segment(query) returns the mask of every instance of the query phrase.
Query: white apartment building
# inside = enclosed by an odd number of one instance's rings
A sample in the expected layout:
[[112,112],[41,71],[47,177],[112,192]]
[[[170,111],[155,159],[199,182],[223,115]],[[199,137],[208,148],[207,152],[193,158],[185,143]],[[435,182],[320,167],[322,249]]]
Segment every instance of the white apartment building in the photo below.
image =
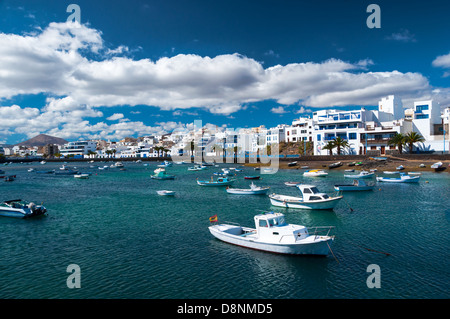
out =
[[364,127],[364,123],[366,122],[366,118],[371,119],[371,113],[363,108],[362,109],[349,111],[329,110],[321,110],[313,113],[313,117],[314,131],[313,135],[314,149],[314,155],[328,155],[328,150],[322,148],[329,142],[338,137],[347,140],[349,144],[349,148],[341,150],[341,154],[360,154],[359,150],[360,146],[360,132]]
[[97,145],[97,142],[93,141],[77,141],[75,142],[68,142],[70,143],[64,145],[64,147],[60,150],[60,154],[64,156],[72,155],[76,156],[80,156],[87,155],[90,151],[95,153]]
[[313,125],[313,119],[308,117],[305,117],[294,120],[290,126],[285,126],[285,142],[291,142],[312,141],[313,139],[314,126]]

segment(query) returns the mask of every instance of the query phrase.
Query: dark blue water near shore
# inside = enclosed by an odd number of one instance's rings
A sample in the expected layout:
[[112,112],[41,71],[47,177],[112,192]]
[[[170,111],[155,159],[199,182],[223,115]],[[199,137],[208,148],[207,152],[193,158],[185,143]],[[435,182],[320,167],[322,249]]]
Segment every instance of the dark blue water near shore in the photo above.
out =
[[[101,171],[87,163],[77,163],[78,168],[95,173],[87,180],[79,180],[69,176],[58,176],[26,172],[28,168],[58,169],[59,164],[49,163],[44,166],[15,164],[2,168],[9,174],[18,174],[14,182],[0,182],[0,200],[20,198],[38,203],[43,201],[49,214],[41,218],[23,220],[0,218],[0,298],[7,298],[289,298],[449,298],[450,274],[450,234],[450,175],[446,173],[423,173],[419,184],[378,184],[373,192],[348,193],[333,211],[288,210],[271,207],[268,197],[228,195],[223,188],[205,188],[196,185],[196,177],[210,178],[216,167],[200,172],[187,172],[187,165],[175,165],[167,171],[176,175],[176,180],[162,181],[149,179],[157,163],[148,164],[126,163],[126,172],[115,169]],[[253,226],[253,217],[260,210],[273,210],[283,212],[288,222],[310,226],[335,226],[336,241],[332,247],[336,259],[331,255],[325,258],[285,256],[250,250],[221,242],[211,236],[208,230],[210,216],[218,213],[219,221],[233,221],[245,226]],[[283,170],[273,175],[265,175],[255,184],[271,186],[271,192],[296,195],[296,189],[284,186],[285,181],[302,181],[315,184],[322,190],[332,192],[334,184],[344,182],[342,171],[331,171],[329,177],[318,179],[304,178],[301,170]],[[69,289],[66,284],[68,264],[78,264],[81,270],[81,289]],[[368,277],[367,266],[377,264],[381,271],[381,288],[368,289],[366,282]],[[238,173],[236,186],[247,186],[251,183],[243,179],[244,174],[254,174],[253,168],[245,168],[245,172]],[[158,196],[156,190],[169,189],[177,192],[175,198]],[[391,253],[387,256],[367,249]]]

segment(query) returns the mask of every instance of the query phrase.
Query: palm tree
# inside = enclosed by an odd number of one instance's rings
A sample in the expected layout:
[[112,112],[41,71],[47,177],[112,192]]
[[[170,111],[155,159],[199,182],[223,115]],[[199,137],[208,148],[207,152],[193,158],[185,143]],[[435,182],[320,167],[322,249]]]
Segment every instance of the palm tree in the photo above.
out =
[[397,133],[389,139],[388,144],[389,146],[393,145],[397,146],[400,154],[402,154],[403,146],[405,143],[405,137],[404,135],[400,133]]
[[337,154],[340,155],[341,153],[341,148],[345,148],[350,146],[349,145],[348,141],[340,137],[338,137],[334,139],[333,142],[334,147],[337,147]]
[[409,150],[411,155],[413,152],[413,144],[417,142],[424,142],[425,140],[421,134],[414,132],[409,132],[405,137],[405,144],[406,142],[409,146]]
[[331,154],[332,156],[332,152],[335,146],[334,143],[334,141],[328,141],[328,142],[323,148],[324,150],[328,150],[330,156]]

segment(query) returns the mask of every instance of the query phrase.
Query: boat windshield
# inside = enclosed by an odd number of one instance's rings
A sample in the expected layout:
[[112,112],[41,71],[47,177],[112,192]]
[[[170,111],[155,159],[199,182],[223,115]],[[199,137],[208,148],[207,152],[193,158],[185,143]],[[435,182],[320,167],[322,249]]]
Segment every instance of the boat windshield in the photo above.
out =
[[315,194],[320,193],[318,189],[315,187],[311,187],[310,189],[313,194]]
[[285,222],[284,217],[278,217],[269,219],[268,220],[270,227],[277,226],[285,225],[284,224]]

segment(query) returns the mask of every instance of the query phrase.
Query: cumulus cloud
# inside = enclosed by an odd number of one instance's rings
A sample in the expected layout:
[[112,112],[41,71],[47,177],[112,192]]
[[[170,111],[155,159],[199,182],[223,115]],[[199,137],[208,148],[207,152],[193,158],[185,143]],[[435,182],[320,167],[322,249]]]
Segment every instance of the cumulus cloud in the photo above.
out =
[[108,120],[112,121],[122,119],[124,118],[124,114],[120,113],[114,113],[114,114],[108,117],[107,120]]
[[[264,68],[260,62],[237,53],[211,57],[192,54],[181,54],[156,60],[144,59],[136,60],[128,56],[128,47],[109,48],[105,45],[100,31],[76,22],[50,23],[47,27],[25,35],[0,33],[0,99],[9,99],[20,94],[44,94],[48,96],[46,103],[42,108],[22,108],[16,105],[0,107],[0,115],[7,130],[32,134],[38,130],[59,135],[66,138],[78,134],[88,136],[121,136],[127,133],[143,133],[159,130],[162,126],[150,127],[141,122],[133,122],[124,118],[124,113],[117,113],[104,120],[119,120],[118,124],[101,122],[92,125],[86,118],[103,118],[100,108],[122,106],[155,106],[163,110],[179,111],[195,108],[226,116],[243,109],[250,103],[267,100],[275,100],[279,105],[271,110],[275,113],[284,111],[285,106],[300,103],[307,108],[354,105],[376,105],[380,98],[389,94],[395,94],[407,99],[428,94],[432,89],[426,77],[419,73],[393,71],[373,72],[368,70],[374,63],[370,58],[354,62],[331,59],[321,62],[301,62]],[[440,67],[450,67],[450,54],[436,58],[432,65]]]
[[[447,68],[445,69],[450,69],[450,53],[446,55],[438,56],[434,61],[433,59],[432,65],[436,67]],[[445,77],[449,77],[450,75],[450,70],[449,72],[445,72],[443,76]]]
[[271,109],[271,112],[277,114],[283,114],[288,112],[281,106],[278,107],[275,107]]
[[156,106],[163,110],[185,109],[194,107],[203,108],[213,113],[228,115],[240,110],[245,103],[271,99],[286,105],[302,101],[306,106],[318,107],[359,103],[375,105],[380,97],[390,93],[407,94],[429,86],[426,78],[419,73],[383,72],[364,72],[374,61],[367,59],[352,63],[332,59],[319,63],[312,62],[278,65],[264,69],[259,61],[237,54],[227,54],[214,57],[206,57],[190,54],[181,54],[171,57],[164,57],[156,61],[148,59],[135,60],[128,57],[115,56],[128,50],[124,45],[112,50],[104,46],[100,31],[75,23],[51,23],[47,28],[30,35],[0,34],[0,97],[9,97],[19,94],[47,93],[67,97],[66,105],[49,105],[50,108],[84,105],[95,107],[126,105],[147,105]]

